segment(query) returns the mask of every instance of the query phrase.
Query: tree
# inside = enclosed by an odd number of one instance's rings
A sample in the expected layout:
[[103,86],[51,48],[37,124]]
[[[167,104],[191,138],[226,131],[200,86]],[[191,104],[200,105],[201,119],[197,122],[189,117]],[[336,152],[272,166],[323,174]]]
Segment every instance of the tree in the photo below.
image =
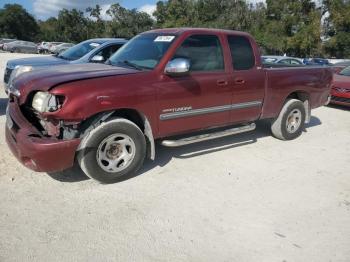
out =
[[329,55],[333,57],[342,58],[350,58],[350,0],[325,0],[323,4],[324,13],[327,17],[325,20],[325,35],[328,40],[325,44],[325,52]]
[[94,8],[90,7],[85,10],[89,13],[91,19],[87,19],[88,38],[96,38],[100,37],[105,36],[106,32],[106,21],[103,20],[101,14],[102,8],[98,5],[97,4]]
[[259,37],[262,44],[270,54],[282,54],[286,53],[291,56],[297,56],[301,57],[310,56],[320,53],[321,47],[321,11],[317,9],[315,3],[310,0],[266,0],[266,19],[264,27],[261,29]]
[[5,37],[18,38],[16,39],[35,41],[39,32],[39,27],[36,21],[33,16],[28,13],[21,5],[15,4],[6,4],[3,9],[0,9],[0,35]]
[[61,36],[58,32],[58,23],[57,18],[52,17],[44,21],[40,21],[38,22],[40,30],[40,37],[39,35],[40,40],[45,41],[61,41]]
[[151,16],[144,12],[140,12],[135,9],[129,10],[123,7],[119,4],[113,4],[107,12],[107,13],[112,19],[108,24],[108,31],[109,35],[111,35],[115,37],[119,37],[130,38],[141,32],[149,30],[153,27],[154,21]]
[[88,21],[83,12],[75,9],[70,10],[64,9],[59,12],[57,20],[57,32],[61,37],[61,41],[72,42],[80,42],[87,39],[89,36],[87,25]]

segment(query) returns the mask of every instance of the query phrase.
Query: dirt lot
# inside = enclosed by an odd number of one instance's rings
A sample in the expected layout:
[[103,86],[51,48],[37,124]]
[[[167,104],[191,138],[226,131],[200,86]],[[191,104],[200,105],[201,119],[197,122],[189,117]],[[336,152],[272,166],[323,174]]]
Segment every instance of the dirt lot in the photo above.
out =
[[[212,141],[176,149],[157,147],[157,161],[147,163],[142,172],[134,178],[112,185],[102,185],[87,179],[80,173],[68,172],[64,175],[35,173],[21,166],[10,153],[5,143],[4,134],[6,97],[1,86],[0,93],[0,261],[208,261],[267,262],[276,261],[350,261],[350,110],[340,107],[324,107],[314,111],[312,121],[300,139],[289,142],[282,142],[270,136],[268,126],[259,122],[257,132]],[[7,60],[25,55],[16,55],[0,53],[1,73]]]

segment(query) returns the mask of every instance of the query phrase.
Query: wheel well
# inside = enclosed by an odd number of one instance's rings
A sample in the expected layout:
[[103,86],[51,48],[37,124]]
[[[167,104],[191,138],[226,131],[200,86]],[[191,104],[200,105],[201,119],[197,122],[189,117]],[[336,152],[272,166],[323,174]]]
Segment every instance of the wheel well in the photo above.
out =
[[310,98],[309,94],[306,92],[301,91],[297,91],[292,93],[287,97],[285,102],[289,99],[297,99],[303,102],[306,114],[306,116],[305,123],[309,123],[311,119],[311,110],[309,98]]
[[301,91],[296,91],[298,92],[294,92],[289,95],[286,100],[291,99],[297,99],[303,102],[306,102],[304,101],[309,100],[309,94],[305,92]]
[[139,112],[133,109],[119,109],[115,111],[107,118],[116,117],[118,117],[127,119],[136,124],[142,131],[143,133],[145,130],[144,122],[143,118]]
[[155,144],[151,126],[149,121],[146,116],[136,110],[132,109],[118,109],[114,111],[101,112],[85,120],[81,125],[78,133],[80,137],[83,137],[89,132],[98,126],[103,122],[111,118],[118,117],[126,119],[134,123],[139,127],[146,137],[147,145],[147,156],[153,160],[154,160],[155,156]]

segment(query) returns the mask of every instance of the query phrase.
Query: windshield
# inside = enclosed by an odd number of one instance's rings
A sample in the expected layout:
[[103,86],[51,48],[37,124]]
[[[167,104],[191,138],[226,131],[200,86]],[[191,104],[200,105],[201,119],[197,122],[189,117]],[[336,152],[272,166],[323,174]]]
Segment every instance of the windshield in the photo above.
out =
[[346,76],[350,76],[350,66],[348,67],[347,67],[340,72],[339,74],[342,75]]
[[158,64],[172,43],[176,37],[175,35],[162,35],[158,33],[147,33],[135,37],[120,49],[109,59],[109,63],[113,65],[120,66],[124,66],[133,67],[139,69],[154,69]]
[[6,43],[8,43],[16,41],[17,40],[11,39],[4,39],[0,41],[1,44]]
[[70,61],[76,60],[82,57],[88,53],[95,48],[101,45],[101,42],[93,41],[86,41],[72,47],[65,51],[61,53],[58,57],[67,60],[72,60]]

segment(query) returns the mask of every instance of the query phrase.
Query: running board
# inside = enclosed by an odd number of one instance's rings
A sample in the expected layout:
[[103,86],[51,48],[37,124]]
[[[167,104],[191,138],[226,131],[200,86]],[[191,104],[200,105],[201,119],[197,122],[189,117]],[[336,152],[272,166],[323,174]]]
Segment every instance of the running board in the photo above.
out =
[[254,123],[250,123],[252,124],[237,127],[228,129],[223,131],[214,132],[188,137],[182,138],[175,140],[164,140],[160,143],[164,146],[169,147],[177,147],[185,145],[187,145],[195,143],[214,139],[229,136],[236,134],[247,132],[254,130],[255,130],[256,126],[256,124]]

